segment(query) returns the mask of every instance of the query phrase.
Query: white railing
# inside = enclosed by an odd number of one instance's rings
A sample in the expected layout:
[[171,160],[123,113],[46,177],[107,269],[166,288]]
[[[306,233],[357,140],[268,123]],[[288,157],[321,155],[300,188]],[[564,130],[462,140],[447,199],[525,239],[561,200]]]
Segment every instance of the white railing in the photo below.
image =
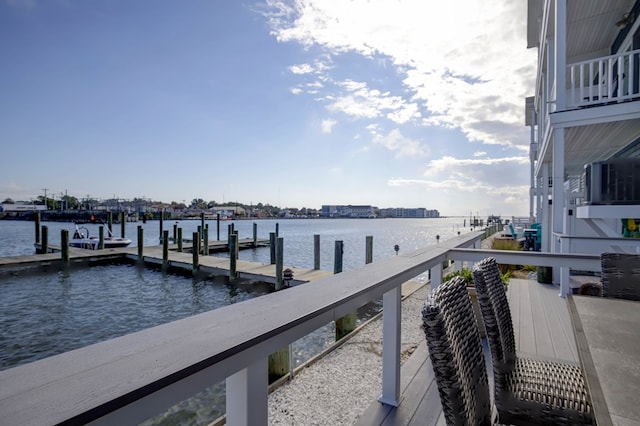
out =
[[640,49],[619,54],[596,58],[567,65],[567,76],[568,80],[567,95],[567,107],[581,107],[611,102],[619,102],[631,99],[640,95],[640,72],[638,62],[640,55]]
[[5,424],[114,424],[136,424],[212,385],[226,380],[227,425],[266,425],[268,421],[267,357],[291,342],[383,295],[383,361],[381,402],[398,406],[400,399],[400,291],[403,283],[427,271],[431,271],[431,284],[433,288],[441,282],[443,261],[455,259],[457,265],[493,256],[501,263],[558,267],[568,283],[569,268],[598,271],[600,267],[599,257],[592,255],[560,255],[544,253],[478,249],[485,232],[477,231],[410,253],[393,257],[316,281],[138,332],[0,372],[0,423]]

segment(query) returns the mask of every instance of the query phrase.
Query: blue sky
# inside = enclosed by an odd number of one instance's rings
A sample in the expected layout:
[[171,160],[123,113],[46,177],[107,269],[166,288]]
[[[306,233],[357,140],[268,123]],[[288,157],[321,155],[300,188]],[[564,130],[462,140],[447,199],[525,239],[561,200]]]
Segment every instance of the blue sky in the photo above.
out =
[[368,204],[380,207],[425,207],[449,215],[487,214],[528,215],[529,160],[529,130],[524,125],[524,99],[534,88],[536,52],[525,48],[526,4],[505,0],[436,2],[412,1],[277,0],[259,1],[229,0],[0,0],[0,199],[30,200],[40,195],[68,193],[79,198],[144,197],[167,202],[199,198],[218,202],[267,203],[281,207],[318,208],[324,204]]

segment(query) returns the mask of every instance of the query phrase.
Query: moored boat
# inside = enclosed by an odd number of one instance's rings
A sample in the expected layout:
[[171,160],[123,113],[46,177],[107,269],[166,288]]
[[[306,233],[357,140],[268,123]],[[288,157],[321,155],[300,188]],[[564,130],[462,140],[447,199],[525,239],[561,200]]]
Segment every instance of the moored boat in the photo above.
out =
[[[76,228],[72,238],[70,240],[69,245],[72,247],[96,250],[99,248],[100,241],[98,236],[90,236],[89,231],[86,227],[78,227],[76,224]],[[108,228],[109,235],[104,238],[104,248],[113,248],[126,247],[132,242],[129,238],[116,237],[112,235]]]

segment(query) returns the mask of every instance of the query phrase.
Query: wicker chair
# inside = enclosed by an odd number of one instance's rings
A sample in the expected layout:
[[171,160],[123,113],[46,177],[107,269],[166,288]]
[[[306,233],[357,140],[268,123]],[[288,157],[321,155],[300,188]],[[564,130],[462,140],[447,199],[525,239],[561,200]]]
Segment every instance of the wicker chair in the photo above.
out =
[[501,422],[511,424],[552,424],[557,425],[594,424],[592,409],[581,368],[577,365],[568,363],[517,357],[512,320],[506,295],[495,258],[488,258],[474,265],[473,272],[474,279],[491,353],[494,376],[494,392],[496,409]]
[[426,300],[422,313],[424,330],[447,425],[484,425],[491,424],[491,404],[484,356],[474,314],[464,280],[460,277],[456,277],[435,289]]
[[640,301],[640,255],[617,253],[602,253],[601,258],[602,276],[603,296],[607,297],[631,300]]

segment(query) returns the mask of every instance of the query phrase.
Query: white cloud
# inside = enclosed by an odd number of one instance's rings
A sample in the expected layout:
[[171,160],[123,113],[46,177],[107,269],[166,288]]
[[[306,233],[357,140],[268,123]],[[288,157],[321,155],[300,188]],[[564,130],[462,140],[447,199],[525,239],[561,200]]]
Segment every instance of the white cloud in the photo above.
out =
[[328,119],[324,119],[321,124],[321,128],[323,133],[331,133],[333,128],[337,123],[337,121],[336,120]]
[[337,96],[330,109],[369,119],[385,116],[397,124],[424,116],[423,125],[458,128],[472,141],[528,149],[527,132],[523,125],[524,97],[530,94],[535,76],[535,51],[525,49],[526,9],[521,3],[502,0],[440,2],[427,8],[423,0],[401,0],[390,2],[362,0],[325,0],[318,2],[311,0],[267,0],[272,33],[281,41],[295,41],[307,47],[318,46],[335,55],[351,52],[392,64],[406,75],[402,83],[412,99],[405,99],[368,89],[360,83],[353,87],[342,87],[351,93]]
[[396,157],[413,156],[424,156],[426,153],[426,148],[418,141],[406,137],[401,133],[399,129],[394,129],[386,135],[382,135],[377,133],[373,133],[372,143],[381,145],[388,149],[388,150],[396,152]]

